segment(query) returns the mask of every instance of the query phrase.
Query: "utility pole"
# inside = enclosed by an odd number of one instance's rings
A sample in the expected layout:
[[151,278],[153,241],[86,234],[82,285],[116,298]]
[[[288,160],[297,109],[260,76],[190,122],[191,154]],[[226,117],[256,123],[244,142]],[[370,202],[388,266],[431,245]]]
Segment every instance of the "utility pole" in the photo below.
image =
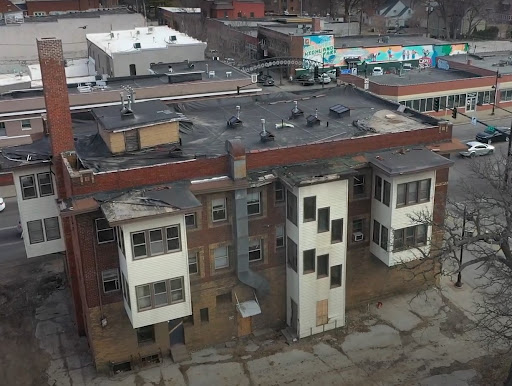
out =
[[505,178],[505,186],[506,188],[511,181],[510,174],[510,172],[512,167],[511,162],[512,164],[512,122],[511,124],[511,130],[509,134],[507,157],[505,167],[504,180]]
[[[462,287],[462,278],[461,271],[462,261],[463,257],[464,243],[461,244],[460,256],[459,269],[457,281],[454,285],[459,288]],[[465,236],[466,215],[466,204],[464,207],[463,217],[463,221],[462,234],[461,241],[463,241]]]
[[496,76],[494,88],[495,93],[494,97],[494,101],[492,105],[492,110],[491,115],[494,115],[495,113],[496,102],[498,95],[498,78],[500,77],[499,70],[496,71]]

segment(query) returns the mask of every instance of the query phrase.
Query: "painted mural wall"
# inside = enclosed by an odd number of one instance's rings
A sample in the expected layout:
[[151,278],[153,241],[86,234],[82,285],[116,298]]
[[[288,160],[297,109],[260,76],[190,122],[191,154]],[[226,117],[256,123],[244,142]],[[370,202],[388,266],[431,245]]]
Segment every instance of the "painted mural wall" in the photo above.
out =
[[307,59],[316,61],[320,63],[325,63],[325,65],[335,65],[337,60],[336,51],[334,47],[334,35],[311,35],[303,38],[303,59]]
[[421,67],[434,67],[436,64],[436,58],[440,56],[446,56],[466,53],[469,47],[467,43],[455,44],[431,45],[420,45],[406,46],[396,45],[360,48],[334,48],[334,39],[332,35],[316,35],[314,36],[304,37],[304,58],[322,62],[323,55],[323,62],[327,65],[347,66],[346,59],[358,59],[359,63],[366,63],[400,62],[405,61],[418,60]]

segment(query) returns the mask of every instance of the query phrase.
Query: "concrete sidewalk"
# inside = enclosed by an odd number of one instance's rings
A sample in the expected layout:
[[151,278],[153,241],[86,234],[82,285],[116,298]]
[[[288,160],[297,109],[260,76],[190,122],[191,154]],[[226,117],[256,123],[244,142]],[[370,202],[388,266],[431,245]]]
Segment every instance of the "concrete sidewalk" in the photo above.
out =
[[302,340],[291,346],[286,345],[279,333],[270,331],[267,335],[237,340],[228,348],[223,345],[192,353],[192,360],[178,365],[165,358],[162,364],[111,377],[97,375],[84,348],[84,340],[75,336],[67,308],[61,305],[66,302],[66,290],[57,291],[38,309],[36,333],[41,348],[52,356],[47,371],[50,385],[125,385],[129,386],[156,385],[276,385],[284,384],[303,385],[483,385],[494,384],[493,376],[498,382],[502,374],[494,370],[499,360],[496,353],[489,353],[479,344],[477,332],[464,329],[471,322],[465,314],[470,311],[473,294],[469,286],[455,291],[449,280],[444,282],[446,291],[430,290],[426,293],[384,299],[382,309],[371,303],[365,309],[348,312],[347,327]]

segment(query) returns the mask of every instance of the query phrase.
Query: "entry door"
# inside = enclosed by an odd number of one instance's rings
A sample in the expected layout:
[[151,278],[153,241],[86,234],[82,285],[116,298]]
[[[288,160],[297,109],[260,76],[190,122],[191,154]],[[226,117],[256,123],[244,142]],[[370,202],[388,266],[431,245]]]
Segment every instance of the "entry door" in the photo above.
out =
[[470,93],[472,94],[467,94],[466,105],[466,112],[468,112],[475,111],[476,105],[477,97],[476,93]]
[[168,323],[170,341],[170,345],[172,346],[178,344],[183,344],[185,343],[183,321],[179,319],[174,319],[176,320],[170,320]]
[[298,325],[297,321],[298,315],[298,308],[296,303],[291,299],[291,316],[290,325],[295,333],[296,331],[297,333]]
[[247,317],[245,318],[238,314],[238,335],[239,337],[246,336],[252,333],[252,317]]

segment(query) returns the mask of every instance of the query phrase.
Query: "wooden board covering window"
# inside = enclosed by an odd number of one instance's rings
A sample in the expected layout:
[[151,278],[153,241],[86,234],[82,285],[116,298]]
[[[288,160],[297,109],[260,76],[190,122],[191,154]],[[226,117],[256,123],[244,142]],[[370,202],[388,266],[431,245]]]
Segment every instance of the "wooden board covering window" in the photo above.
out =
[[328,323],[328,300],[326,299],[321,301],[317,301],[317,310],[316,312],[317,326],[320,326]]

